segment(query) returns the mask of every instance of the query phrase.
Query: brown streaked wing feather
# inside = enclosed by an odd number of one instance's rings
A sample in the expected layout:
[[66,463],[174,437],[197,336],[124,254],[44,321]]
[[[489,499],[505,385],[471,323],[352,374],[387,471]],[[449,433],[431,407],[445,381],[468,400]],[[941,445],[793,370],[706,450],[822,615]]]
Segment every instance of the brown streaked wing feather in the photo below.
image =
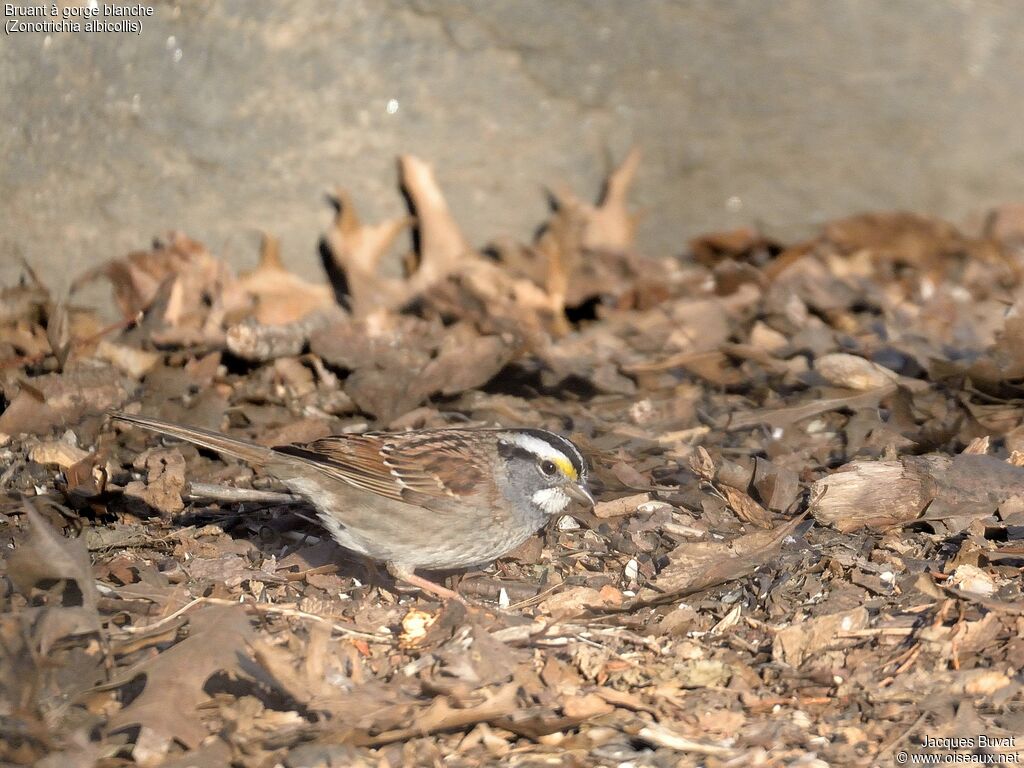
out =
[[430,508],[448,504],[452,501],[473,495],[478,489],[487,486],[483,472],[491,469],[489,462],[479,452],[479,435],[468,432],[453,431],[444,432],[442,440],[437,439],[439,434],[430,432],[396,436],[385,444],[383,451],[387,465],[391,468],[404,488],[402,496],[405,500]]
[[351,485],[393,499],[439,509],[485,485],[481,465],[490,469],[489,463],[474,455],[478,450],[476,437],[470,433],[425,431],[402,434],[365,434],[327,437],[310,443],[278,447],[276,451],[304,459],[323,472]]
[[402,500],[401,486],[384,461],[382,450],[386,436],[370,434],[331,436],[303,444],[295,444],[274,447],[275,451],[304,460],[324,473],[353,486],[396,500]]

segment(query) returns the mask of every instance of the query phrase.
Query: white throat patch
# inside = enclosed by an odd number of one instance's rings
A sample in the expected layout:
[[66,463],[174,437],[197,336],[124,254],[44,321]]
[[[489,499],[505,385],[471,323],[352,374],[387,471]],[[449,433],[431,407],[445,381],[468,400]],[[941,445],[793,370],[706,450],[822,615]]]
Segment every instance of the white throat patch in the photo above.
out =
[[555,487],[538,490],[532,495],[532,502],[544,511],[547,515],[557,515],[564,511],[569,505],[571,501],[570,497],[560,488]]

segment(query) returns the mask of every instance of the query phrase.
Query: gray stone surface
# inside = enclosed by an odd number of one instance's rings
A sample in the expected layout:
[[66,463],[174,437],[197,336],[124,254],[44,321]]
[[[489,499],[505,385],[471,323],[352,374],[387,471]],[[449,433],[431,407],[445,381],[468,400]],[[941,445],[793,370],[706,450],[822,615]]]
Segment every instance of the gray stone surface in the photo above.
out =
[[24,255],[60,287],[78,269],[148,243],[154,234],[180,227],[241,267],[253,261],[259,227],[283,236],[285,259],[306,275],[317,275],[316,239],[330,217],[323,193],[337,183],[349,188],[368,218],[394,215],[404,208],[396,187],[395,155],[411,151],[433,162],[455,212],[473,243],[506,234],[526,239],[545,216],[544,184],[567,183],[582,194],[594,194],[610,157],[620,158],[634,141],[647,152],[633,199],[648,212],[640,233],[642,247],[653,253],[681,252],[688,236],[750,222],[794,234],[828,218],[867,209],[905,207],[958,219],[987,204],[1021,198],[1024,158],[1024,7],[1019,1],[929,0],[813,0],[669,2],[665,0],[473,2],[411,0],[279,3],[233,0],[225,2],[157,3],[141,34],[21,33],[0,37],[0,283],[11,282]]

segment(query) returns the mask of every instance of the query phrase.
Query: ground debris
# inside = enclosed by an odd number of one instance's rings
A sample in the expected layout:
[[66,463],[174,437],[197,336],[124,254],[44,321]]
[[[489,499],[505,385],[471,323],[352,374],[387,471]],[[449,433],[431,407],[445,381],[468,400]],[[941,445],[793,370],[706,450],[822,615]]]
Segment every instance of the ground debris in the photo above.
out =
[[[552,184],[551,213],[528,243],[501,237],[484,249],[467,241],[433,167],[409,154],[398,163],[411,214],[365,224],[345,189],[335,192],[336,218],[323,237],[324,280],[299,279],[269,233],[254,271],[238,275],[204,245],[178,232],[82,277],[110,281],[120,320],[105,326],[94,311],[57,299],[30,268],[19,285],[0,289],[0,520],[0,763],[15,765],[542,765],[878,765],[902,750],[928,751],[922,740],[962,734],[992,737],[991,755],[1019,754],[1024,710],[1024,491],[1024,355],[1018,206],[1003,206],[977,237],[942,221],[902,212],[876,212],[827,223],[817,237],[790,243],[748,227],[694,238],[687,254],[640,254],[628,191],[641,166],[635,150],[621,160],[596,204]],[[104,414],[122,408],[273,445],[386,429],[509,426],[552,429],[575,439],[590,461],[596,509],[565,514],[494,564],[463,574],[435,574],[467,599],[468,606],[407,592],[382,570],[337,547],[307,506],[258,469],[160,436],[112,426]]]

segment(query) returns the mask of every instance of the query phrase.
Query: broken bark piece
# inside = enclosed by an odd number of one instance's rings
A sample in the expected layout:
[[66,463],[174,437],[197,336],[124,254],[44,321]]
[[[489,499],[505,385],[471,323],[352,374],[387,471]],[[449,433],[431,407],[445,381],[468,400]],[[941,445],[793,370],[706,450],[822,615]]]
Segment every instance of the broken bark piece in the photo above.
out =
[[812,513],[818,521],[832,526],[843,533],[866,527],[884,530],[917,519],[929,501],[920,470],[915,466],[908,467],[901,461],[856,461],[844,466],[837,472],[816,482],[812,487]]
[[62,469],[66,469],[82,461],[90,455],[88,451],[83,450],[77,446],[63,440],[55,440],[40,443],[33,447],[29,453],[29,458],[33,461],[46,465],[56,465]]
[[340,321],[346,317],[343,309],[333,303],[330,307],[323,308],[298,320],[282,325],[265,325],[251,319],[229,327],[225,335],[226,346],[236,357],[253,362],[265,362],[285,357],[293,357],[302,353],[313,333]]
[[778,466],[767,460],[756,456],[754,466],[753,485],[761,502],[769,509],[774,512],[784,512],[791,507],[800,494],[800,483],[797,474],[791,470]]
[[594,516],[601,519],[617,517],[633,514],[642,505],[652,501],[653,497],[651,493],[641,493],[612,500],[598,502],[593,509]]
[[843,638],[843,633],[851,633],[866,627],[868,623],[868,611],[862,606],[849,611],[817,617],[793,624],[778,631],[773,641],[772,655],[775,660],[797,668],[819,652],[853,641]]
[[812,513],[817,520],[845,533],[865,528],[884,530],[915,521],[934,521],[946,519],[983,517],[993,513],[1002,502],[1019,493],[1024,481],[1024,469],[987,455],[963,454],[954,457],[930,454],[890,461],[856,461],[846,465],[836,472],[815,482],[812,487]]

